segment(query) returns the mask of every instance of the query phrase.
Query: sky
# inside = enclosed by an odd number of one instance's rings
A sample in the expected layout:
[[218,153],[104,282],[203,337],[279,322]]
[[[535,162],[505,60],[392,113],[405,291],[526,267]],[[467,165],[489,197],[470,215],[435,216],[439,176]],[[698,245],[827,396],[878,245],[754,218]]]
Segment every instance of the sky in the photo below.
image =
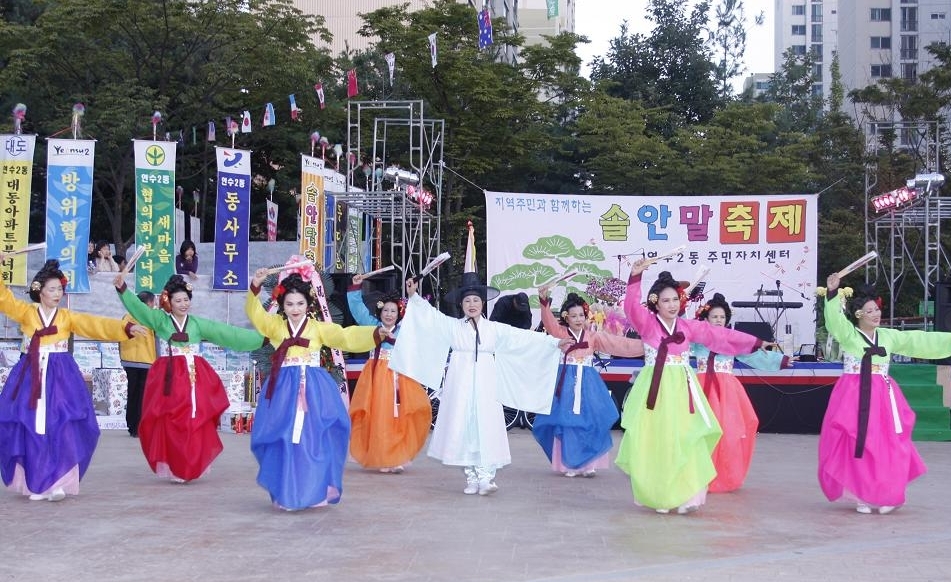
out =
[[[577,51],[584,64],[583,73],[586,77],[589,71],[587,64],[596,56],[601,55],[607,51],[610,40],[618,36],[621,22],[627,19],[631,33],[649,33],[653,24],[644,17],[648,0],[576,0],[575,33],[589,37],[591,43],[579,46]],[[735,90],[741,89],[744,77],[754,72],[774,73],[773,55],[774,21],[772,17],[774,0],[743,0],[747,22],[747,38],[746,63],[747,71],[744,75],[733,80]],[[761,11],[765,11],[765,23],[761,26],[753,26],[753,17]],[[714,7],[717,0],[712,0]]]

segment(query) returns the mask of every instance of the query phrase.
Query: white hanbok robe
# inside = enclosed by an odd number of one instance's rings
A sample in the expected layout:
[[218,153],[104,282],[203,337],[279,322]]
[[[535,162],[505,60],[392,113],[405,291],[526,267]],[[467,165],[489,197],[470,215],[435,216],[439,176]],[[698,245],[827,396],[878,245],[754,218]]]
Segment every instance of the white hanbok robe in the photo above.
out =
[[[476,333],[470,321],[447,317],[415,294],[409,301],[401,326],[400,336],[391,354],[390,369],[410,377],[431,388],[441,386],[439,412],[427,454],[447,465],[474,466],[496,469],[511,463],[511,459],[502,405],[525,411],[548,414],[551,406],[560,356],[557,339],[540,333],[520,329],[482,318],[478,322],[480,343],[476,360]],[[445,360],[452,349],[447,370]]]

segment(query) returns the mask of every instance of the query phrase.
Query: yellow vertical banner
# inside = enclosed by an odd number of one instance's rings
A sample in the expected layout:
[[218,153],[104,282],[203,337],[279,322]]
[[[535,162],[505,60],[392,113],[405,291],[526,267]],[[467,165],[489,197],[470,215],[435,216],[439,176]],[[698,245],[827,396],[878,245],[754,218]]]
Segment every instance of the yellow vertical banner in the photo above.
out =
[[321,270],[325,267],[324,254],[325,247],[324,232],[324,181],[323,176],[324,160],[312,156],[302,155],[300,214],[298,238],[300,242],[300,254],[314,261],[317,270]]
[[[29,230],[29,216],[34,153],[35,149],[35,135],[0,135],[0,142],[3,146],[0,152],[0,227],[0,251],[7,252],[27,246]],[[0,266],[0,276],[7,285],[26,285],[27,275],[26,271],[27,255],[23,254],[6,259]]]

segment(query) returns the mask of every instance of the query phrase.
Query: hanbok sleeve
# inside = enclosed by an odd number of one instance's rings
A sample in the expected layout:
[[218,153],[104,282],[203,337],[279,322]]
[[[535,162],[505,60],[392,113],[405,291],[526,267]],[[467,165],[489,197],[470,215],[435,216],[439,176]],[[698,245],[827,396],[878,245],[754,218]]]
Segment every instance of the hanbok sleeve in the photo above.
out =
[[377,327],[364,325],[344,327],[337,324],[325,322],[317,322],[322,345],[341,350],[356,353],[369,351],[375,347],[373,333]]
[[358,325],[365,326],[375,326],[379,325],[379,320],[371,314],[362,299],[362,293],[359,289],[347,292],[347,301],[351,314]]
[[929,332],[918,330],[903,331],[886,328],[879,328],[878,332],[883,340],[889,353],[896,353],[915,358],[930,359],[937,359],[951,356],[951,333],[945,332]]
[[258,297],[258,294],[249,289],[246,296],[245,311],[251,323],[258,332],[273,340],[280,337],[282,330],[286,325],[282,319],[266,312]]
[[640,357],[644,355],[644,351],[643,342],[638,339],[624,337],[601,331],[599,332],[594,332],[590,340],[592,347],[597,351],[608,353],[613,356],[624,357]]
[[119,293],[120,300],[127,311],[140,324],[153,330],[159,330],[168,317],[167,313],[161,310],[153,309],[144,303],[125,286]]
[[423,385],[437,389],[441,384],[446,362],[451,345],[453,327],[458,321],[443,314],[434,308],[416,293],[409,300],[400,327],[399,339],[391,353],[389,364],[390,369],[414,379]]
[[735,359],[746,365],[757,370],[768,371],[778,371],[789,366],[789,357],[778,351],[763,350],[759,349],[750,354],[741,355],[737,355]]
[[11,290],[0,280],[0,311],[12,320],[22,323],[36,311],[36,307],[32,304],[22,300],[15,298]]
[[752,335],[723,327],[714,326],[705,321],[682,319],[677,322],[677,326],[682,326],[689,333],[688,337],[693,342],[702,344],[710,350],[719,354],[730,355],[750,354],[761,346],[763,341]]
[[550,335],[559,339],[564,339],[569,337],[567,329],[561,325],[552,313],[550,307],[550,299],[540,305],[541,320],[546,332]]
[[[198,324],[200,339],[220,346],[238,351],[251,351],[262,347],[266,341],[265,337],[257,331],[197,317],[190,316],[190,320]],[[193,342],[197,338],[190,338]]]
[[643,332],[655,317],[653,313],[641,304],[641,284],[642,276],[639,274],[629,278],[624,303],[624,311],[635,330],[643,334]]
[[859,333],[851,322],[846,317],[843,311],[841,302],[838,293],[832,297],[827,296],[825,300],[824,311],[825,326],[827,330],[839,343],[844,348],[849,348],[850,352],[858,348],[861,341],[859,337]]
[[496,328],[496,348],[495,357],[497,369],[496,399],[504,405],[516,409],[535,413],[550,414],[561,353],[558,347],[558,338],[532,331],[524,330],[496,322],[491,322]]
[[69,311],[69,316],[71,331],[78,335],[94,340],[120,342],[128,340],[133,337],[128,330],[134,323],[116,319],[101,317],[93,315]]

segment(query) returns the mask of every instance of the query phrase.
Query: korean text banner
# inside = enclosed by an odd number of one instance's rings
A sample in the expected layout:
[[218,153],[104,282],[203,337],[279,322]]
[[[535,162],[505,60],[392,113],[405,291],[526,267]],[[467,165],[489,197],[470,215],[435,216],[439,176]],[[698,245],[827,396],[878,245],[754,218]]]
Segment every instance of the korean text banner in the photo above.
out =
[[[733,322],[767,322],[778,337],[793,334],[792,343],[815,343],[815,291],[817,256],[817,195],[696,196],[692,197],[661,196],[551,195],[486,192],[487,276],[490,284],[505,293],[526,291],[537,308],[537,287],[567,273],[578,273],[552,290],[555,307],[572,291],[583,295],[589,278],[617,277],[626,283],[632,263],[639,258],[663,256],[684,244],[685,250],[648,268],[643,277],[643,295],[662,270],[670,271],[676,280],[694,281],[703,264],[710,268],[703,293],[707,299],[719,291],[733,307]],[[687,316],[692,317],[699,303],[689,305]]]
[[324,163],[322,159],[302,154],[300,217],[299,226],[300,254],[314,261],[316,268],[321,271],[328,263],[324,259],[324,181],[323,177]]
[[[35,147],[35,135],[7,135],[0,135],[3,148],[0,152],[0,223],[2,227],[0,238],[0,251],[7,252],[27,246],[29,221],[30,198]],[[0,275],[6,285],[26,285],[26,267],[27,255],[23,254],[6,259],[0,267]]]
[[172,234],[173,230],[176,150],[177,143],[140,140],[134,140],[136,193],[136,210],[135,233],[136,246],[145,246],[145,252],[135,265],[135,287],[137,291],[147,290],[158,293],[175,272],[174,263],[175,249]]
[[46,259],[58,259],[61,269],[69,281],[66,290],[70,293],[89,293],[86,246],[89,240],[95,146],[94,140],[48,139],[46,233]]
[[248,289],[250,198],[250,151],[217,147],[217,196],[215,230],[215,264],[212,285],[215,290],[244,291]]

